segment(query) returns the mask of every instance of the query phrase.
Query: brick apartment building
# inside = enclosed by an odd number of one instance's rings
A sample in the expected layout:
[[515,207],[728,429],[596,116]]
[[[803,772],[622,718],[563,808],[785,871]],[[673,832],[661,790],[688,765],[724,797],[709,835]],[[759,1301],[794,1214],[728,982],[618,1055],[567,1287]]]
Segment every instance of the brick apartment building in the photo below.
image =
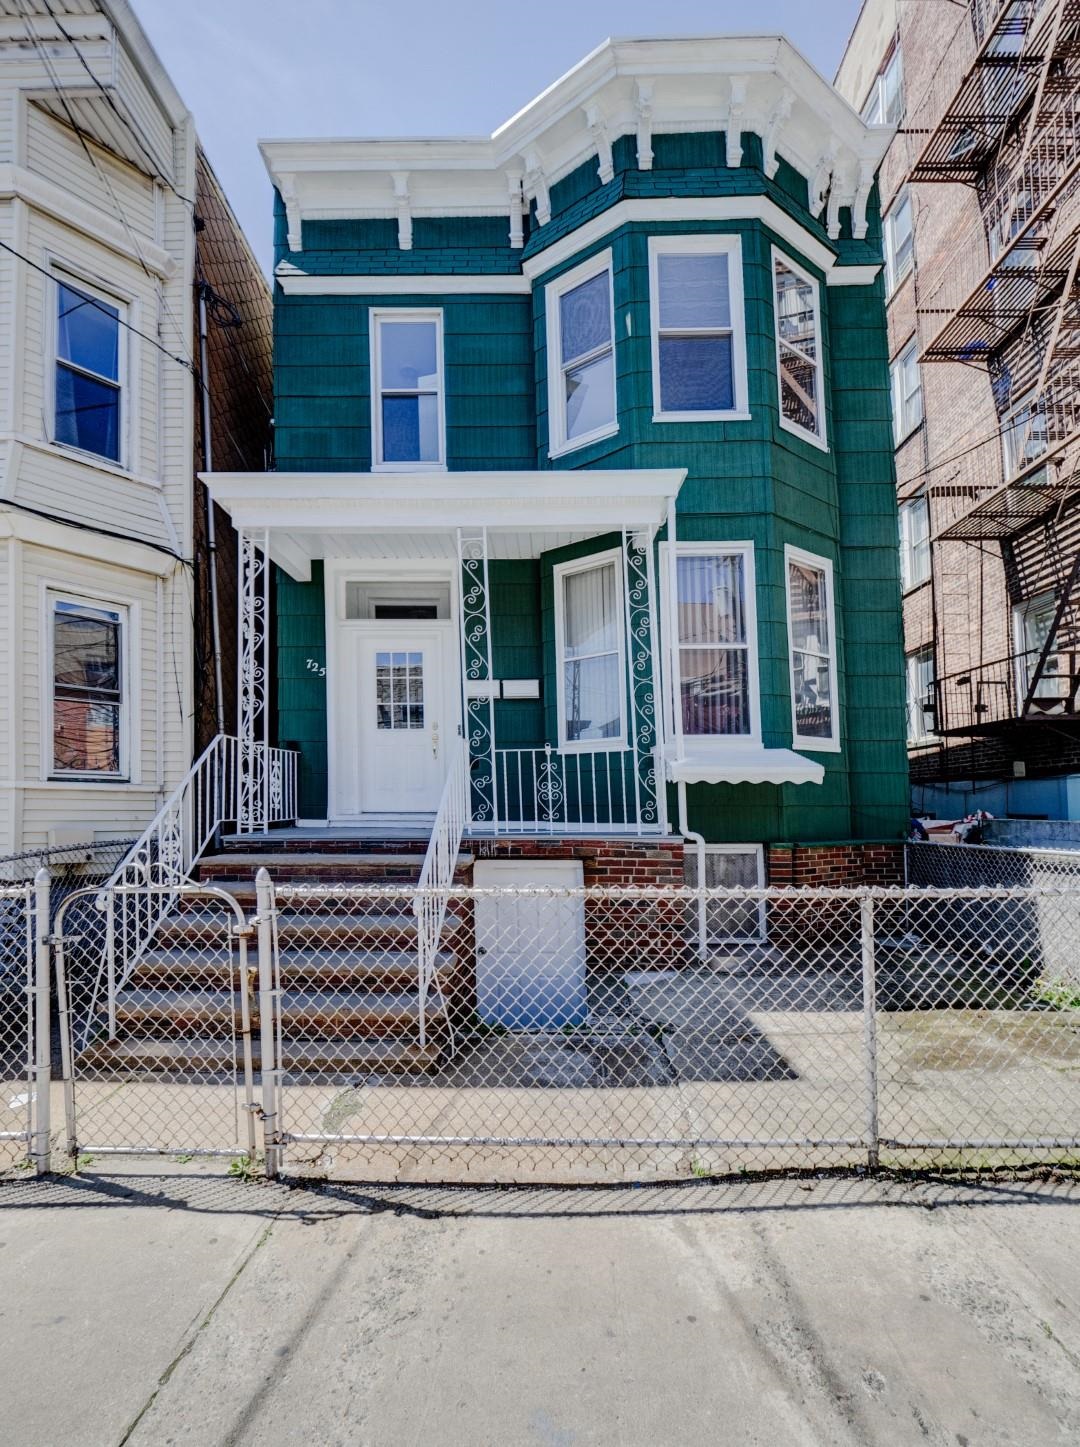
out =
[[947,818],[981,807],[999,816],[1058,819],[1080,818],[1080,752],[1077,584],[1080,556],[1077,438],[1080,363],[1076,266],[1080,187],[1080,5],[1074,0],[971,0],[966,4],[924,4],[901,0],[865,0],[838,71],[837,88],[869,121],[897,126],[879,177],[885,247],[908,687],[908,739],[914,807]]

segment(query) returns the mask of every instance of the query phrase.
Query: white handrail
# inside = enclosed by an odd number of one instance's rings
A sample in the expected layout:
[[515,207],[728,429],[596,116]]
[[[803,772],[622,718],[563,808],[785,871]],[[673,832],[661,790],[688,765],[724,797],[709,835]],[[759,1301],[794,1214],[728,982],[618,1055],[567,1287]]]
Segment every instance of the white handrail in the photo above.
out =
[[451,758],[433,829],[418,882],[414,908],[417,925],[419,1043],[422,1049],[427,1043],[427,998],[433,982],[438,990],[437,959],[450,891],[453,887],[462,836],[471,816],[470,797],[469,756],[465,738],[459,737],[453,741]]

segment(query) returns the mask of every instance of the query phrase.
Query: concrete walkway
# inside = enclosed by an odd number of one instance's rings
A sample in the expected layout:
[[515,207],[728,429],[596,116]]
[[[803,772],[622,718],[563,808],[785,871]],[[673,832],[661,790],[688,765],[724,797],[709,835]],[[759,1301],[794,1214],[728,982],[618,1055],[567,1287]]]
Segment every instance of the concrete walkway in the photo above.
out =
[[1080,1183],[917,1185],[838,1179],[575,1190],[333,1186],[322,1190],[242,1183],[199,1165],[162,1165],[163,1175],[93,1162],[79,1179],[0,1184],[0,1422],[9,1447],[163,1447],[338,1447],[626,1444],[938,1444],[950,1447],[1075,1443],[1080,1405]]

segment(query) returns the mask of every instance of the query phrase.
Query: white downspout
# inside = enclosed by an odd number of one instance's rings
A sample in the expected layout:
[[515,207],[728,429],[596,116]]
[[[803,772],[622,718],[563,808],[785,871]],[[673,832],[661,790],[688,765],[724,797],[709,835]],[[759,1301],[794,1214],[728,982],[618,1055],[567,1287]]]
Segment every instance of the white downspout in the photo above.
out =
[[697,888],[698,957],[704,961],[708,958],[706,896],[704,892],[706,879],[706,857],[705,840],[701,834],[690,830],[688,824],[686,782],[680,780],[677,785],[679,831],[685,839],[695,846],[697,862]]

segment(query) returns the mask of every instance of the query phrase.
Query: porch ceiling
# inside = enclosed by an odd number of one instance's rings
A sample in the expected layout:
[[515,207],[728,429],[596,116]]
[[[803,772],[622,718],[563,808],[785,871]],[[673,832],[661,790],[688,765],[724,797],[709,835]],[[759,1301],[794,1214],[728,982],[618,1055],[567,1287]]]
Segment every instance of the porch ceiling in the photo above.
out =
[[535,557],[546,551],[614,530],[652,531],[662,525],[686,475],[685,469],[497,471],[493,472],[381,473],[200,473],[213,498],[228,512],[236,528],[268,531],[270,557],[296,580],[307,579],[314,559],[451,559],[457,556],[457,528],[488,530],[488,557],[511,559]]

